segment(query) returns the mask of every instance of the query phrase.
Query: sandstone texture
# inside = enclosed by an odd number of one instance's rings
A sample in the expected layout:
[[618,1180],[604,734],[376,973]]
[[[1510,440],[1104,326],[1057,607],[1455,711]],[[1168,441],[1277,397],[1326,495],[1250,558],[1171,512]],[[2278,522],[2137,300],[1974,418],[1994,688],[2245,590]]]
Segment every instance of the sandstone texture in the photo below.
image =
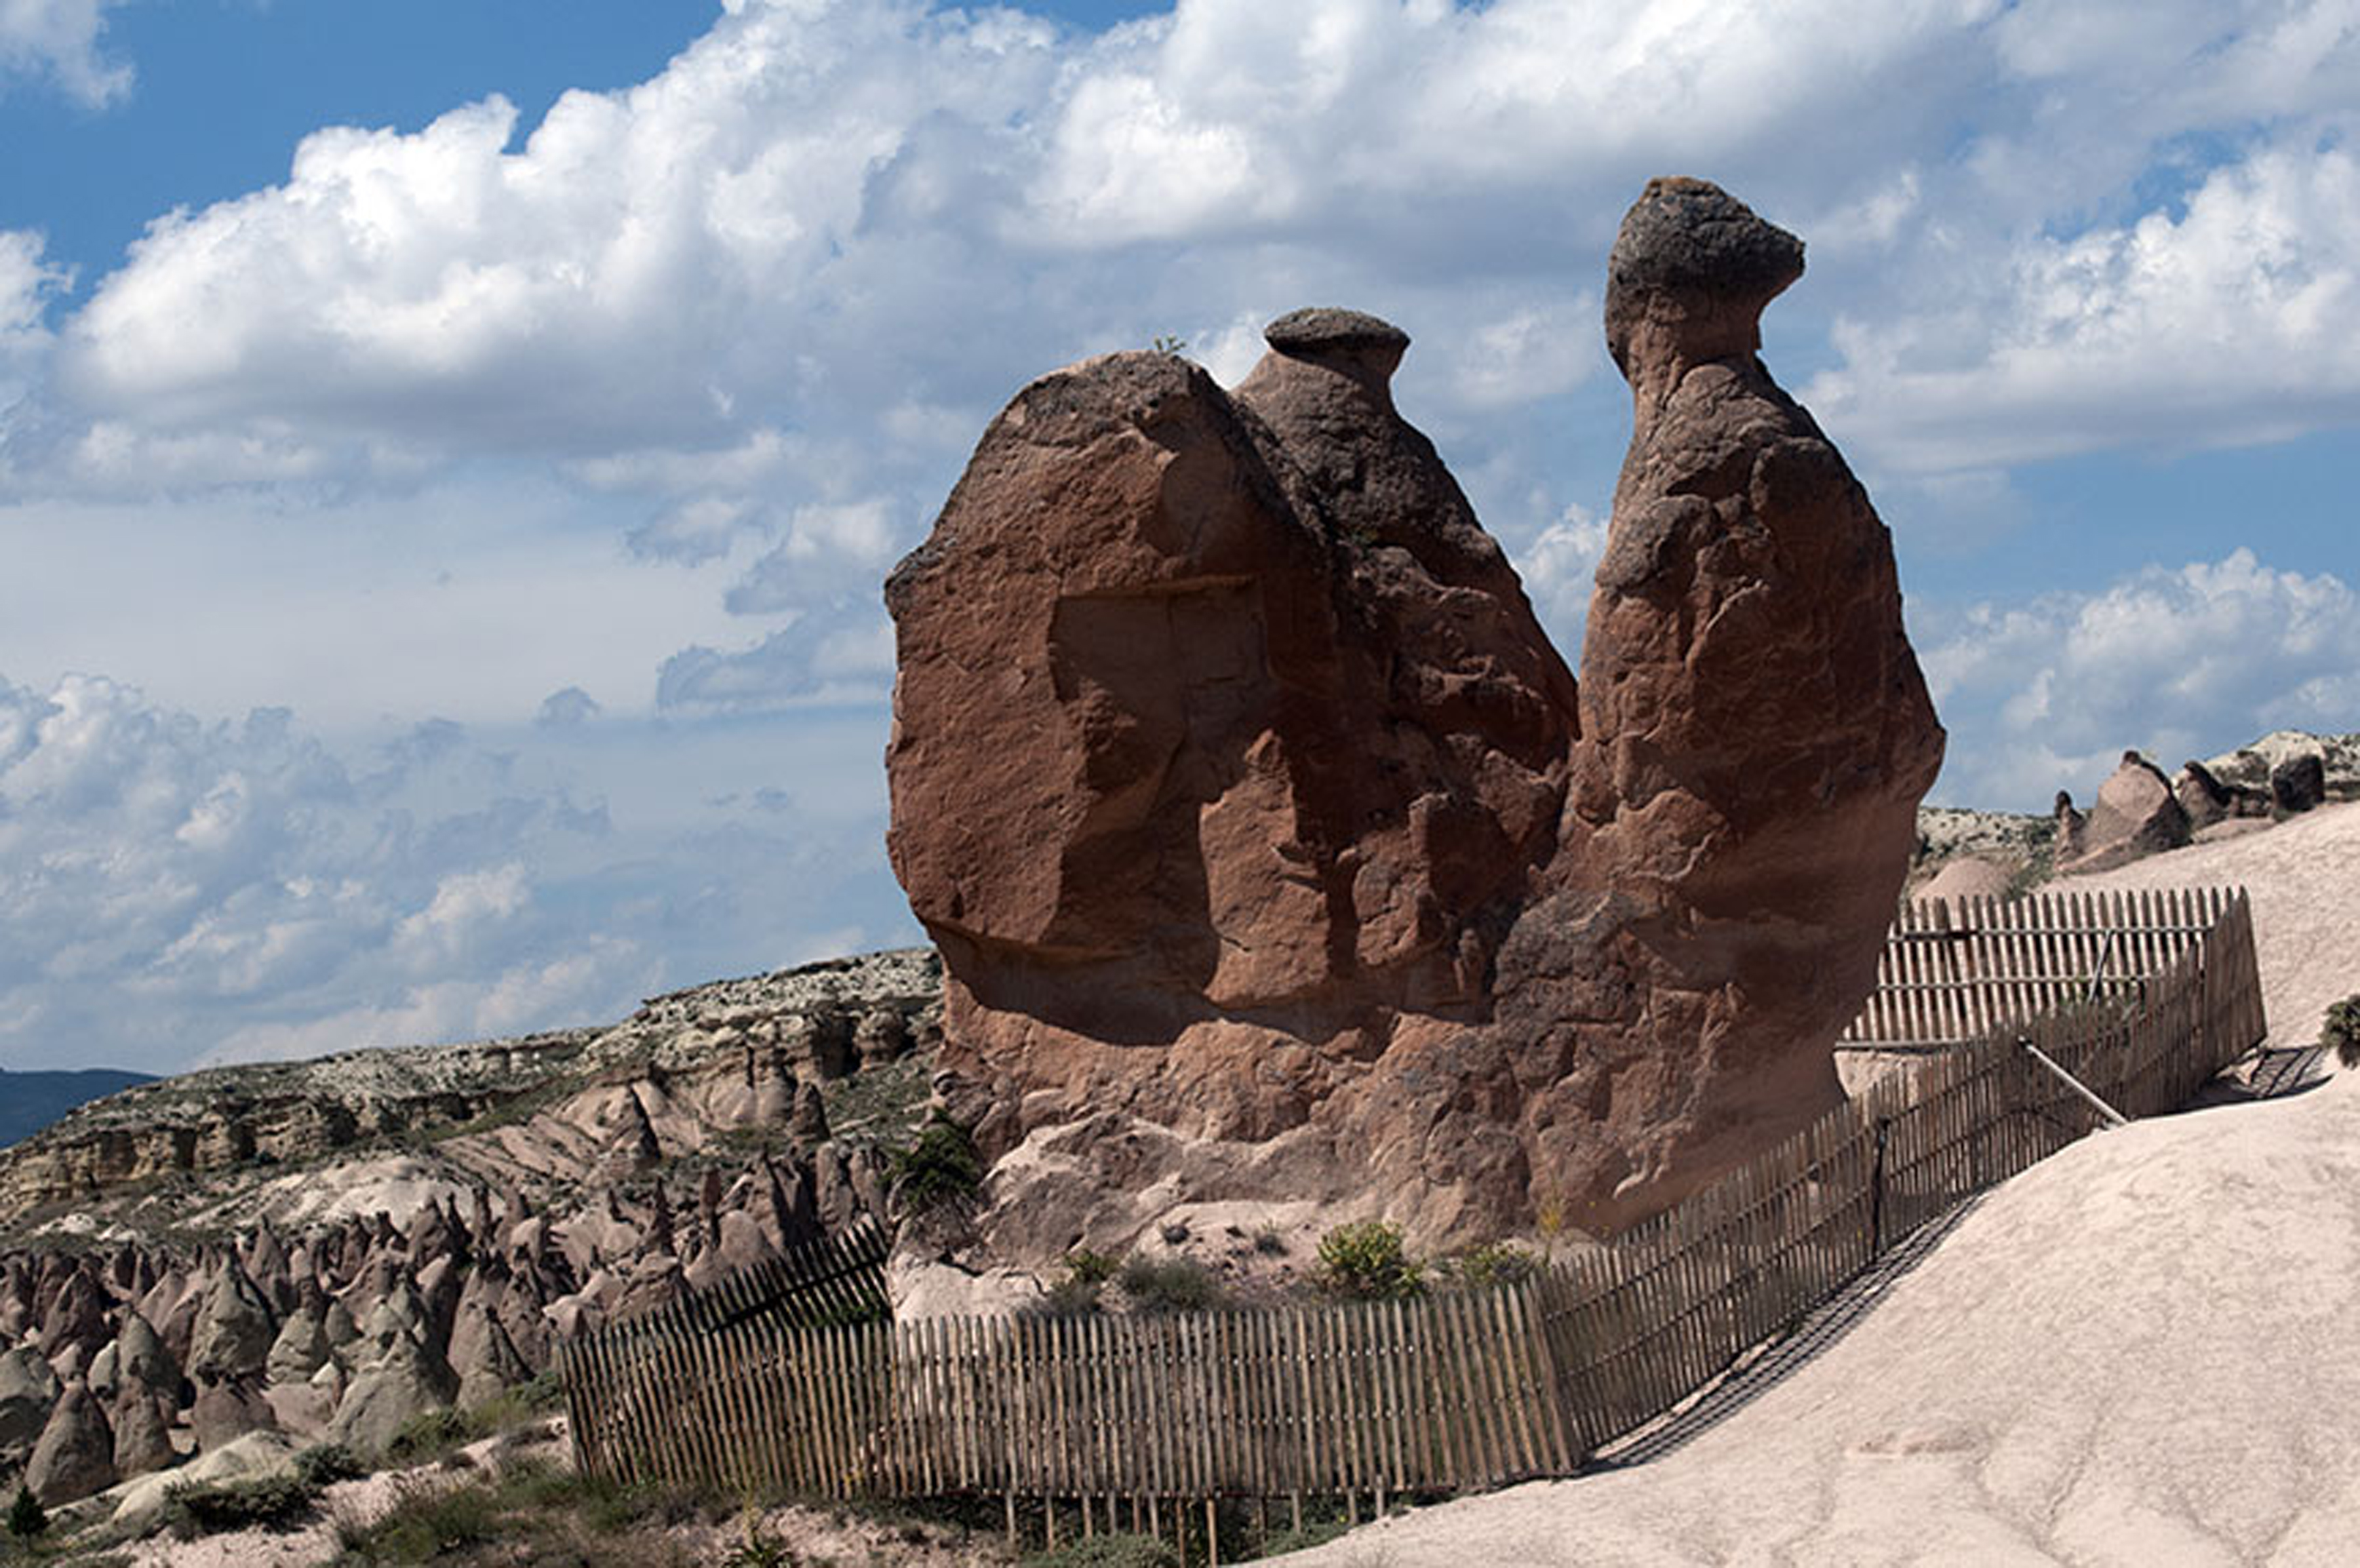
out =
[[1397,414],[1389,387],[1407,336],[1352,310],[1304,310],[1272,324],[1266,358],[1231,392],[1171,354],[1111,354],[1035,381],[990,425],[930,538],[888,581],[901,657],[890,769],[892,863],[945,960],[944,1094],[997,1163],[989,1223],[1007,1255],[1039,1263],[1077,1244],[1123,1246],[1162,1208],[1234,1197],[1305,1198],[1382,1210],[1427,1238],[1524,1228],[1545,1203],[1599,1230],[1639,1215],[1822,1111],[1841,1094],[1825,1048],[1863,996],[1915,842],[1913,810],[1939,761],[1941,736],[1903,633],[1888,537],[1839,455],[1755,358],[1759,310],[1801,271],[1801,245],[1709,185],[1659,180],[1627,218],[1611,268],[1608,337],[1638,408],[1579,687],[1431,443]]

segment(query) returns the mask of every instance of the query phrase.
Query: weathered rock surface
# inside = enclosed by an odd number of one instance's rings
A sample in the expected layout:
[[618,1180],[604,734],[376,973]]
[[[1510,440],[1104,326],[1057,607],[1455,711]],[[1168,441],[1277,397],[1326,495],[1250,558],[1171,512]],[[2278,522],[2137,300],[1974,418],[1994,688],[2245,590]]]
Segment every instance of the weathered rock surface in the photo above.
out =
[[55,1507],[93,1495],[115,1484],[115,1436],[102,1407],[85,1384],[78,1381],[65,1389],[25,1465],[24,1483],[42,1504]]
[[22,1465],[39,1438],[63,1389],[48,1360],[28,1345],[0,1353],[0,1468]]
[[1579,690],[1432,445],[1394,411],[1388,381],[1408,342],[1396,328],[1349,310],[1301,310],[1272,325],[1269,355],[1232,394],[1173,355],[1112,354],[1035,381],[990,426],[930,538],[888,582],[901,660],[890,763],[894,867],[945,957],[945,1091],[998,1164],[993,1220],[1010,1254],[1041,1261],[1077,1243],[1122,1243],[1141,1204],[1253,1194],[1377,1203],[1423,1233],[1519,1226],[1546,1186],[1598,1228],[1632,1218],[1833,1104],[1840,1092],[1824,1048],[1867,989],[1942,740],[1902,631],[1888,536],[1837,453],[1754,359],[1759,310],[1800,271],[1800,245],[1708,185],[1651,185],[1618,241],[1608,299],[1609,339],[1640,408]]
[[2060,791],[2058,798],[2055,866],[2060,873],[2101,871],[2190,843],[2192,830],[2190,815],[2171,780],[2136,751],[2125,751],[2118,768],[2101,787],[2092,811],[2085,815],[2073,807],[2070,794]]

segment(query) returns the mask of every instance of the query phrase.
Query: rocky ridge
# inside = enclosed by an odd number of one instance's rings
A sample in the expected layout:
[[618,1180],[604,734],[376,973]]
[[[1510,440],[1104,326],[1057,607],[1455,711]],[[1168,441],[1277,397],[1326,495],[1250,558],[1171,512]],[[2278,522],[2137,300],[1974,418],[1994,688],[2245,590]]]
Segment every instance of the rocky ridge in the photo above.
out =
[[421,1411],[495,1399],[542,1372],[559,1336],[639,1312],[888,1209],[891,1159],[924,1107],[938,1023],[940,969],[932,953],[902,950],[710,985],[651,999],[622,1024],[502,1041],[350,1053],[316,1062],[211,1069],[98,1101],[0,1157],[0,1222],[13,1246],[0,1253],[0,1486],[16,1477],[54,1505],[268,1432],[379,1452]]

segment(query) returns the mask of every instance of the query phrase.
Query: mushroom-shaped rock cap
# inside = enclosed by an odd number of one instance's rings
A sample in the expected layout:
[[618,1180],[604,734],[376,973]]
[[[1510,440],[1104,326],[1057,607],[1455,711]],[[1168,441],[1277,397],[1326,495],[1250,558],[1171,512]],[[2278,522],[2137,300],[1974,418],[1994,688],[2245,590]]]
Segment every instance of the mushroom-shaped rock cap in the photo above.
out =
[[1382,397],[1411,340],[1404,331],[1371,314],[1332,307],[1311,307],[1290,311],[1271,322],[1264,331],[1265,341],[1277,354],[1336,370]]
[[1628,376],[1640,373],[1632,357],[1635,348],[1641,362],[1666,350],[1688,363],[1755,351],[1760,311],[1804,271],[1804,245],[1797,236],[1760,218],[1742,202],[1710,182],[1685,177],[1652,180],[1624,218],[1611,254],[1605,315],[1610,351]]

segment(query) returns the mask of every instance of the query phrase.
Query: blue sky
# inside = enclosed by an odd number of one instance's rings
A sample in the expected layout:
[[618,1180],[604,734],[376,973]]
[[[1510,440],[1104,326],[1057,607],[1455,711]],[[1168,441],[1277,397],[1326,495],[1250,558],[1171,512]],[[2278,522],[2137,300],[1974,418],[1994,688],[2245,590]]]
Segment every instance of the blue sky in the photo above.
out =
[[1306,302],[1374,310],[1413,334],[1399,399],[1438,442],[1571,656],[1629,418],[1598,331],[1602,258],[1622,210],[1655,173],[1712,177],[1807,239],[1811,269],[1766,320],[1765,356],[1852,457],[1896,535],[1912,631],[1953,739],[1937,800],[2039,810],[2060,785],[2086,795],[2128,745],[2172,765],[2280,726],[2360,728],[2360,620],[2347,474],[2360,448],[2360,6],[2352,0],[1814,0],[1779,10],[1685,0],[1226,0],[956,8],[897,0],[0,0],[0,1066],[144,1066],[507,1032],[613,1016],[658,989],[917,936],[880,850],[890,644],[877,585],[924,530],[987,419],[1028,377],[1086,354],[1176,334],[1224,380],[1250,367],[1263,321]]

